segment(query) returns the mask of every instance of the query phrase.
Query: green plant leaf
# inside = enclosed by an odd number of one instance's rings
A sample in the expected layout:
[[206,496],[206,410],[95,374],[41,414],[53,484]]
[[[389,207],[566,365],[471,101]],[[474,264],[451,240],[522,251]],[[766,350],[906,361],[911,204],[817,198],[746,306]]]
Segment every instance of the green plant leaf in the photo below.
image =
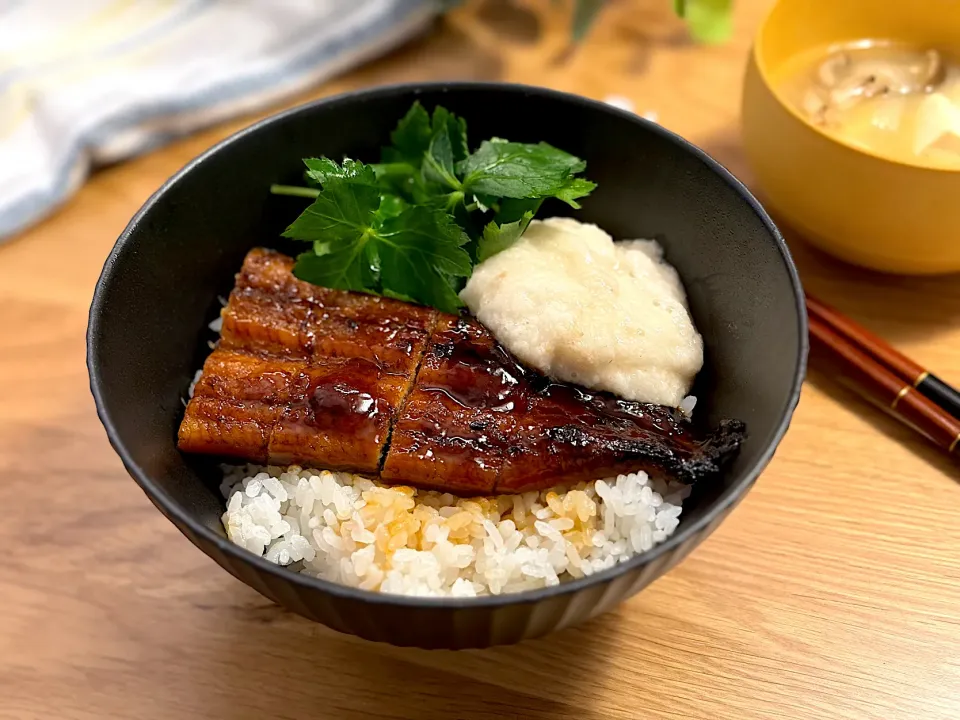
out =
[[478,150],[457,165],[457,171],[463,175],[464,193],[497,197],[523,198],[543,197],[552,195],[564,186],[569,176],[584,169],[585,162],[546,143],[530,144],[509,142],[495,139],[483,142]]
[[729,39],[733,32],[732,13],[732,0],[686,0],[683,4],[683,12],[681,16],[685,18],[692,36],[698,41],[706,43],[720,43]]
[[372,269],[375,265],[374,248],[368,248],[368,243],[360,241],[359,237],[353,242],[326,246],[327,252],[321,255],[309,251],[298,255],[293,275],[307,282],[324,287],[365,292],[374,292],[376,283]]
[[430,118],[427,112],[417,100],[407,113],[400,121],[390,137],[392,145],[383,149],[381,154],[383,163],[407,163],[419,169],[424,153],[428,150],[432,136]]
[[363,178],[370,184],[375,183],[375,175],[370,173],[369,166],[346,157],[341,165],[326,158],[308,158],[303,160],[307,168],[305,175],[319,185],[324,184],[328,178]]
[[572,28],[572,33],[573,41],[577,43],[583,40],[588,33],[600,11],[606,3],[606,0],[575,0]]
[[[726,41],[732,35],[732,0],[673,0],[672,4],[676,16],[686,19],[691,35],[698,41],[708,43],[718,43]],[[574,0],[572,36],[574,42],[580,42],[588,33],[607,0]]]
[[512,246],[523,234],[543,202],[543,197],[533,199],[505,199],[494,219],[485,226],[482,234],[477,243],[476,258],[478,262],[482,262],[496,254]]
[[389,194],[381,195],[381,200],[378,212],[382,218],[394,217],[400,214],[409,207],[408,203],[399,196]]
[[498,253],[509,248],[522,236],[533,217],[533,212],[527,212],[519,220],[499,225],[492,221],[485,227],[477,246],[477,262],[483,262]]
[[452,155],[453,165],[465,159],[469,153],[467,137],[467,125],[465,120],[451,113],[441,106],[437,106],[434,110],[431,126],[433,139],[442,134],[448,137]]
[[411,207],[396,217],[385,220],[378,239],[382,283],[384,288],[420,303],[434,307],[446,312],[455,312],[462,306],[451,278],[465,278],[471,274],[472,266],[469,255],[460,247],[469,239],[447,213],[422,207]]
[[353,242],[360,236],[370,231],[375,218],[373,217],[380,204],[380,194],[374,183],[374,174],[370,171],[351,178],[328,178],[323,189],[310,206],[284,231],[283,236],[295,240],[328,242],[334,249],[338,244]]
[[582,206],[575,200],[589,195],[596,187],[597,184],[582,178],[568,178],[564,185],[559,188],[554,194],[554,196],[576,209],[578,209]]

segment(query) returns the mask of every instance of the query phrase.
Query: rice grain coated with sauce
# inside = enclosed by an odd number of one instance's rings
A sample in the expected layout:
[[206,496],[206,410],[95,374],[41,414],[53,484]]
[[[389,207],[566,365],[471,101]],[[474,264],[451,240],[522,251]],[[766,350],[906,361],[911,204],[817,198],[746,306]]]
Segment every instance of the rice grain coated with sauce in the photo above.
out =
[[664,261],[661,246],[653,240],[614,241],[610,235],[598,227],[565,217],[533,222],[517,243],[478,265],[460,295],[472,314],[523,362],[556,379],[612,392],[626,399],[676,407],[681,404],[703,364],[703,343],[687,308],[685,291],[675,269]]
[[558,584],[561,580],[589,575],[648,550],[671,535],[678,525],[682,501],[691,489],[685,485],[650,480],[644,472],[581,484],[568,489],[471,498],[401,486],[384,486],[362,476],[294,467],[226,466],[221,489],[228,502],[222,520],[230,541],[270,561],[310,575],[364,589],[404,595],[468,597],[529,590]]

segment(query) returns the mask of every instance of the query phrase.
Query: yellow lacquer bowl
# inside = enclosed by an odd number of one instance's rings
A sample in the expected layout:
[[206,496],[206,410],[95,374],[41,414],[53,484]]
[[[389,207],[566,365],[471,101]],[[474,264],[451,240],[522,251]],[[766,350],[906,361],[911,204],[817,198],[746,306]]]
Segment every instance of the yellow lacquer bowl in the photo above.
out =
[[907,274],[932,274],[960,272],[960,171],[919,167],[887,159],[836,141],[811,125],[781,98],[770,82],[788,59],[809,48],[868,38],[891,39],[960,51],[960,0],[780,0],[765,20],[755,40],[746,75],[742,111],[744,144],[763,199],[776,218],[792,227],[813,244],[849,262],[883,271]]

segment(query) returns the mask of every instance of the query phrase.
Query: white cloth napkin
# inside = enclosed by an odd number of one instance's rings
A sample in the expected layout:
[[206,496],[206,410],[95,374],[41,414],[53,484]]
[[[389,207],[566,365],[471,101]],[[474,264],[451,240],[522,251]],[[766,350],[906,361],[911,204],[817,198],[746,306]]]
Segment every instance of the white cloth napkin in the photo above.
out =
[[93,166],[126,158],[210,123],[266,105],[382,53],[418,32],[440,9],[436,0],[0,0],[0,241],[44,216],[76,190]]

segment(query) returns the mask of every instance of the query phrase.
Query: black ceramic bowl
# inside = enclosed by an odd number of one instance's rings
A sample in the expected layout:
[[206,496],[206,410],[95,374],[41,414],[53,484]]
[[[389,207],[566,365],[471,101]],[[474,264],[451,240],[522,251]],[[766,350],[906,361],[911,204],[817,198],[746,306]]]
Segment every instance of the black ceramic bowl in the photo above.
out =
[[[700,150],[655,124],[602,104],[547,90],[498,84],[450,84],[378,88],[320,101],[272,117],[234,135],[189,164],[153,195],[123,232],[106,263],[92,302],[88,335],[88,368],[99,415],[125,466],[153,503],[196,545],[235,577],[288,609],[341,631],[393,644],[456,648],[511,643],[577,623],[613,607],[675,565],[712,532],[747,492],[780,443],[797,401],[807,359],[806,320],[800,284],[784,241],[759,204],[737,180]],[[228,293],[245,252],[255,245],[280,246],[279,233],[304,205],[302,200],[270,196],[270,183],[298,181],[302,157],[321,155],[374,160],[396,122],[418,97],[428,108],[439,103],[467,119],[473,143],[496,135],[518,141],[546,141],[588,160],[587,176],[600,185],[577,216],[623,238],[658,237],[687,287],[692,314],[705,342],[707,363],[697,382],[697,414],[711,424],[726,416],[745,420],[750,435],[736,461],[716,483],[699,489],[685,505],[679,529],[665,543],[608,571],[539,591],[473,599],[417,599],[367,592],[300,575],[267,562],[228,542],[220,522],[225,503],[217,490],[218,474],[210,462],[180,454],[174,445],[186,388],[206,353],[206,325],[219,309],[217,296]]]

